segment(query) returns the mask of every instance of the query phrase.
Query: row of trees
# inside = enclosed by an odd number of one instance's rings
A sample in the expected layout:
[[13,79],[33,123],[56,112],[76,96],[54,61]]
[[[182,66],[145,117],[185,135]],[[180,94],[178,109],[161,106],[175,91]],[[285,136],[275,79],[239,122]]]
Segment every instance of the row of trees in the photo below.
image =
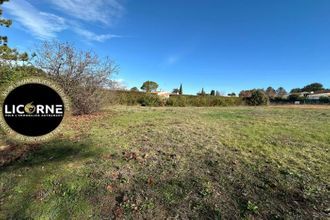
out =
[[309,92],[316,92],[325,90],[324,86],[320,83],[314,83],[307,85],[302,88],[296,88],[292,89],[290,93],[294,93]]
[[[274,88],[270,86],[266,89],[259,89],[243,90],[239,93],[239,97],[245,98],[250,97],[251,97],[253,92],[256,90],[258,90],[264,93],[271,100],[275,100],[273,99],[278,98],[280,99],[287,96],[289,93],[282,87],[277,88],[279,89],[274,89]],[[308,85],[307,85],[302,88],[296,88],[291,90],[289,94],[305,92],[310,92],[315,91],[313,92],[321,91],[325,90],[325,89],[321,83],[313,83]],[[141,90],[148,92],[152,92],[157,90],[159,86],[156,82],[150,81],[145,81],[141,87]],[[205,92],[204,88],[203,87],[201,91],[196,94],[199,96],[224,96],[222,93],[217,90],[211,90],[210,93]],[[172,93],[178,94],[182,95],[183,94],[182,83],[179,88],[173,88]],[[230,93],[226,95],[230,97],[235,97],[236,93],[232,92],[234,93]],[[130,91],[139,91],[138,87],[134,87],[130,89],[132,90]]]
[[288,94],[286,90],[282,87],[279,87],[279,88],[275,90],[274,88],[270,87],[269,86],[266,90],[262,89],[243,90],[239,93],[239,97],[245,98],[250,97],[251,97],[253,92],[257,90],[264,93],[269,99],[274,99],[276,97],[282,98]]
[[211,90],[210,93],[206,93],[204,89],[203,87],[201,91],[197,93],[197,96],[224,96],[220,91],[216,90]]
[[[140,88],[143,92],[144,91],[148,93],[157,91],[158,87],[159,87],[158,83],[157,83],[153,81],[145,81]],[[179,88],[174,88],[172,91],[172,93],[176,94],[183,95],[183,87],[181,83]],[[137,92],[140,90],[136,87],[132,87],[130,90],[130,91]]]
[[[140,88],[141,90],[150,93],[148,92],[153,92],[157,91],[158,87],[159,87],[158,83],[157,83],[153,81],[147,81],[143,83],[143,84]],[[210,93],[206,93],[204,89],[203,87],[201,91],[196,94],[199,96],[224,96],[220,91],[216,90],[211,90]],[[181,83],[179,88],[174,88],[172,91],[173,94],[183,95],[183,88],[182,83]],[[140,91],[137,87],[133,87],[129,90],[134,92],[138,92]],[[233,92],[228,94],[229,97],[236,97],[236,93]]]
[[[288,93],[283,87],[279,87],[279,88],[275,90],[274,88],[270,86],[266,90],[262,89],[243,90],[239,93],[239,97],[251,97],[253,91],[258,90],[262,91],[263,92],[267,95],[269,99],[282,98],[288,95]],[[293,94],[295,94],[305,92],[312,92],[327,91],[321,83],[312,83],[307,85],[302,88],[295,88],[290,91],[291,96]]]
[[189,106],[234,106],[242,105],[244,101],[240,98],[236,97],[210,96],[210,95],[206,96],[184,95],[175,95],[168,97],[170,98],[165,99],[153,93],[139,92],[133,92],[125,90],[112,90],[108,91],[110,98],[108,104],[132,105],[153,106],[176,106],[180,107]]
[[[157,83],[153,81],[148,81],[144,82],[140,89],[148,93],[157,91],[158,87],[159,87],[158,83]],[[135,92],[139,92],[139,89],[137,87],[133,87],[129,90]]]
[[[300,94],[303,92],[306,92],[311,93],[309,92],[327,91],[321,83],[312,83],[307,85],[302,88],[296,88],[291,90],[289,95],[288,93],[282,86],[275,90],[273,87],[268,87],[266,90],[262,89],[242,90],[238,96],[243,98],[247,104],[252,105],[265,105],[269,103],[270,101],[275,102],[283,102],[288,103],[286,102],[302,101],[306,101],[306,96]],[[323,97],[318,101],[321,103],[329,103],[330,99],[327,97]]]
[[172,93],[176,94],[183,95],[183,88],[181,83],[179,88],[174,88],[172,91]]

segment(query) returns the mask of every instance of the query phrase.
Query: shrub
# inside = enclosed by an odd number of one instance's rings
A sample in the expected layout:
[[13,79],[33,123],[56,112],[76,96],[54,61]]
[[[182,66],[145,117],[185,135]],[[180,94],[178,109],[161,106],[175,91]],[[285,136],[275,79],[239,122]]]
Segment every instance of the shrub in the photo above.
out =
[[176,106],[180,107],[189,106],[195,106],[199,107],[208,106],[237,106],[242,104],[242,99],[237,97],[230,97],[210,96],[197,96],[187,95],[183,95],[181,96],[172,96],[167,100],[166,105],[171,106]]
[[108,104],[112,104],[127,105],[131,106],[134,105],[140,105],[140,101],[143,99],[146,94],[145,92],[132,91],[120,90],[108,90],[107,93],[107,100]]
[[178,96],[171,96],[168,100],[167,98],[166,104],[167,106],[171,106],[184,107],[187,105],[187,100],[185,96],[181,96],[182,95]]
[[164,104],[164,103],[160,98],[158,95],[146,93],[143,97],[142,97],[137,101],[143,106],[163,106]]
[[270,99],[270,102],[274,104],[288,104],[289,100],[286,98],[278,97],[274,97],[274,99]]
[[325,104],[330,103],[330,97],[325,96],[321,96],[319,100],[320,103],[324,103]]
[[150,94],[148,95],[157,98],[151,98],[159,101],[149,103],[149,97],[145,97],[149,94],[148,93],[142,92],[136,92],[121,90],[114,91],[108,91],[108,103],[111,104],[130,105],[134,105],[159,106],[164,106],[162,105],[179,107],[192,106],[200,106],[198,107],[207,106],[235,106],[242,105],[243,101],[240,97],[232,97],[210,96],[204,96],[182,95],[173,95],[166,99],[161,98],[155,94]]
[[105,98],[106,90],[103,88],[110,88],[114,86],[113,82],[109,78],[116,72],[117,68],[109,58],[102,60],[95,54],[89,51],[86,52],[78,50],[68,43],[60,43],[55,41],[50,43],[46,42],[37,48],[36,55],[35,65],[46,72],[47,76],[60,85],[71,101],[73,114],[89,114],[98,111],[102,107],[105,102]]
[[298,94],[293,93],[295,94],[291,94],[288,96],[288,100],[291,102],[300,101],[300,95]]
[[5,65],[1,65],[0,68],[0,86],[5,86],[12,83],[13,82],[20,80],[26,77],[36,76],[41,77],[41,76],[45,76],[45,73],[43,71],[32,66],[15,66]]
[[245,98],[246,105],[247,104],[253,106],[268,105],[269,103],[269,99],[268,97],[263,91],[259,90],[255,90],[251,92],[251,97],[249,97]]

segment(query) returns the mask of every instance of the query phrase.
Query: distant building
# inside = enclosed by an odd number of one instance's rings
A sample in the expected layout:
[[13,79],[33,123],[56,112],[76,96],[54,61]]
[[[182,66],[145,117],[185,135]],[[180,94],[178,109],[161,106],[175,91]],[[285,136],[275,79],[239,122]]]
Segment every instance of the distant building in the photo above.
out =
[[307,99],[312,100],[318,100],[322,97],[330,97],[330,91],[329,93],[325,93],[311,94],[307,95]]
[[162,98],[166,98],[166,99],[170,97],[171,93],[162,91],[155,91],[157,92],[152,92],[152,93],[157,95]]
[[312,92],[301,92],[300,95],[300,97],[306,97],[311,94],[315,94]]
[[320,91],[313,92],[307,92],[293,93],[299,95],[299,97],[304,97],[310,100],[319,100],[321,96],[322,97],[330,97],[330,90],[324,90]]

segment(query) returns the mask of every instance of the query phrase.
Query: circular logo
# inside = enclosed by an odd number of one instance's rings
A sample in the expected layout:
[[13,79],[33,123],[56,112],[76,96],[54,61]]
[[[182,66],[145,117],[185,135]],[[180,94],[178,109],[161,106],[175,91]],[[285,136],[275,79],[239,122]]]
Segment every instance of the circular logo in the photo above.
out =
[[10,130],[9,133],[14,133],[24,137],[37,138],[50,134],[57,129],[63,120],[65,111],[65,103],[60,94],[55,88],[47,84],[36,82],[28,82],[17,86],[10,90],[5,97],[2,106],[2,118],[6,125],[7,130]]

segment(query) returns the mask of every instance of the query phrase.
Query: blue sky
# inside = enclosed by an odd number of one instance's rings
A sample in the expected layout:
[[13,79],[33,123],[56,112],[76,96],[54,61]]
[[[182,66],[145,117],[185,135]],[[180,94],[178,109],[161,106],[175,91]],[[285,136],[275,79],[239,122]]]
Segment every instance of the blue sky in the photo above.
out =
[[226,93],[239,91],[243,89],[274,87],[284,86],[287,90],[314,82],[320,82],[330,88],[330,1],[325,0],[165,0],[29,0],[12,0],[4,5],[4,16],[14,20],[13,28],[0,30],[9,36],[10,46],[25,50],[33,50],[33,45],[43,40],[55,39],[72,42],[81,49],[92,49],[102,56],[110,56],[120,67],[120,71],[116,78],[124,83],[129,88],[135,86],[140,87],[145,80],[152,80],[158,82],[162,90],[169,91],[183,83],[184,93],[194,94],[203,88],[208,92],[213,89]]

